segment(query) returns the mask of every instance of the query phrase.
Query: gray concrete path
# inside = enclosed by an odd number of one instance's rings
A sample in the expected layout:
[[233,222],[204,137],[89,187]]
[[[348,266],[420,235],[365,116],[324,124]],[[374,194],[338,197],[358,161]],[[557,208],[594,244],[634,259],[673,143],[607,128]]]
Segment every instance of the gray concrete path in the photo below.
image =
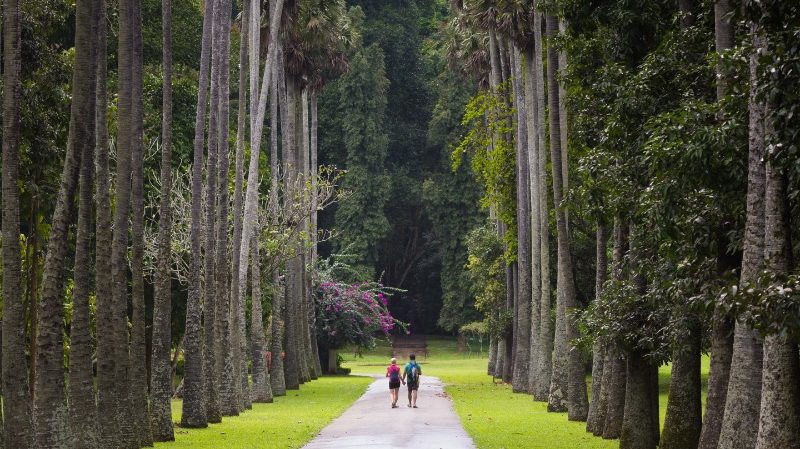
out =
[[399,408],[391,409],[387,378],[380,378],[371,384],[365,394],[356,401],[345,413],[323,429],[317,437],[304,447],[307,449],[328,449],[359,448],[382,449],[398,448],[421,449],[474,449],[475,445],[462,426],[449,398],[444,394],[442,382],[437,378],[422,375],[416,410],[407,406],[407,389],[402,385],[400,391]]

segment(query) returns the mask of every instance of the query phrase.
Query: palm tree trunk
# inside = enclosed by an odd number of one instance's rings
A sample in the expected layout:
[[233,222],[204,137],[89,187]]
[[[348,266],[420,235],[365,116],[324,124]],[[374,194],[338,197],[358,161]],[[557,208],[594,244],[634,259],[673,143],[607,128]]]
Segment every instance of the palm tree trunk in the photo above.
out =
[[522,392],[530,392],[529,373],[531,338],[531,235],[531,227],[530,210],[531,204],[530,191],[529,152],[527,132],[528,114],[524,97],[524,86],[520,85],[522,78],[522,51],[515,45],[513,46],[514,86],[516,107],[518,112],[517,125],[517,171],[518,275],[519,282],[518,299],[517,335],[515,361],[512,384],[515,391]]
[[261,403],[273,403],[273,397],[265,361],[265,340],[262,307],[260,259],[258,244],[258,239],[254,237],[251,244],[252,269],[250,278],[252,291],[251,332],[253,375],[252,402]]
[[152,340],[152,364],[150,386],[151,416],[151,426],[154,441],[174,441],[174,436],[171,409],[172,381],[170,358],[170,351],[172,346],[171,327],[171,260],[172,216],[171,210],[172,178],[172,29],[171,0],[162,0],[163,68],[162,107],[161,178],[157,267],[155,271]]
[[97,449],[97,426],[94,382],[92,368],[92,350],[89,303],[90,287],[91,245],[92,223],[95,128],[95,102],[96,58],[98,50],[96,43],[98,1],[91,1],[82,4],[80,14],[88,15],[84,24],[90,31],[91,70],[94,75],[88,80],[87,119],[86,142],[82,144],[82,151],[79,180],[78,218],[75,249],[72,322],[70,329],[69,388],[69,398],[70,447],[78,449]]
[[525,53],[524,96],[525,109],[527,113],[525,119],[527,143],[528,176],[529,214],[530,234],[531,296],[529,365],[528,370],[528,391],[533,394],[538,380],[537,375],[540,371],[540,358],[541,298],[541,228],[540,215],[541,203],[539,185],[539,141],[537,93],[535,81],[536,71],[541,64],[538,65],[532,50]]
[[551,316],[550,252],[549,237],[549,211],[546,167],[548,156],[546,143],[545,110],[546,93],[545,88],[542,37],[543,13],[539,11],[534,11],[534,57],[536,64],[537,119],[539,158],[538,164],[539,176],[540,208],[539,212],[540,230],[540,277],[541,285],[540,324],[539,353],[538,357],[539,371],[536,376],[537,381],[534,386],[534,399],[538,401],[548,401],[552,373],[552,354],[554,342],[553,327]]
[[112,227],[112,211],[110,193],[108,124],[107,119],[107,33],[106,0],[100,0],[97,21],[98,28],[97,41],[98,50],[96,92],[96,197],[97,204],[96,219],[95,267],[96,277],[97,389],[97,402],[99,447],[117,448],[122,446],[117,419],[116,363],[120,349],[116,346],[118,330],[115,326],[116,318],[113,299],[111,260],[113,234]]
[[[272,186],[271,192],[276,210],[281,207],[278,192],[281,173],[285,176],[285,172],[280,172],[281,165],[278,160],[278,131],[279,119],[282,132],[283,148],[289,148],[286,144],[288,137],[285,131],[286,118],[285,87],[282,74],[282,63],[283,57],[280,44],[275,48],[278,53],[277,61],[280,61],[268,70],[274,71],[271,87],[271,147]],[[286,392],[284,365],[283,361],[285,324],[283,310],[285,306],[285,280],[281,277],[276,267],[273,273],[273,299],[271,315],[271,347],[270,382],[274,396],[284,396]],[[280,104],[280,119],[278,114]]]
[[[219,34],[215,36],[214,50],[216,59],[212,55],[212,73],[216,72],[213,61],[217,61],[217,102],[213,100],[214,86],[212,82],[212,112],[217,111],[216,135],[217,143],[218,165],[216,173],[218,190],[217,208],[213,223],[215,227],[214,236],[216,240],[214,247],[214,290],[216,294],[216,309],[214,317],[217,346],[216,362],[219,382],[218,400],[221,414],[226,417],[239,415],[241,398],[240,369],[239,360],[245,355],[240,352],[236,320],[238,315],[231,305],[228,277],[229,273],[228,232],[229,188],[228,190],[230,152],[228,143],[229,131],[229,76],[230,56],[231,0],[222,0],[218,26]],[[208,176],[214,176],[210,171]]]
[[[601,408],[605,404],[605,418],[602,424],[602,436],[606,439],[619,438],[621,431],[624,411],[626,382],[626,362],[616,345],[611,343],[606,347],[607,355],[604,365],[603,385],[601,387]],[[623,280],[623,260],[628,249],[628,224],[620,217],[615,217],[614,227],[613,272],[615,280],[619,281]]]
[[[258,183],[260,147],[266,109],[266,105],[273,74],[272,68],[277,60],[277,45],[284,0],[275,0],[275,5],[271,8],[270,21],[270,33],[265,68],[260,89],[251,89],[251,124],[250,142],[251,142],[247,189],[245,198],[243,227],[240,245],[239,284],[243,285],[247,277],[249,266],[249,255],[248,246],[254,234],[253,226],[258,212]],[[258,47],[252,44],[260,37],[260,24],[257,20],[253,20],[251,29],[250,74],[252,83],[258,76],[257,71],[259,63]],[[240,288],[238,302],[244,304],[244,289]]]
[[[236,151],[235,162],[233,227],[232,257],[230,274],[232,310],[237,312],[237,319],[239,309],[244,310],[244,306],[239,299],[240,288],[246,288],[246,286],[240,286],[238,277],[241,246],[243,202],[244,150],[248,117],[247,110],[247,86],[246,81],[248,76],[247,67],[249,33],[251,17],[253,17],[252,2],[245,0],[242,10],[242,18],[240,28],[238,102]],[[250,396],[242,384],[241,405],[249,402]],[[246,356],[239,357],[245,365],[243,372],[245,380],[247,379],[246,362]],[[252,368],[255,370],[255,360]],[[260,17],[259,11],[256,17]],[[253,375],[255,381],[255,371]]]
[[[300,306],[298,297],[301,287],[300,272],[302,268],[302,263],[298,254],[287,261],[286,276],[286,301],[284,311],[286,332],[285,337],[285,381],[287,390],[297,390],[302,381],[300,332],[297,328],[297,310]],[[296,193],[294,187],[297,176],[297,164],[296,129],[297,113],[296,108],[297,102],[294,81],[282,73],[286,80],[286,90],[285,127],[282,126],[286,144],[283,148],[285,185],[287,207],[290,202],[294,200]]]
[[[318,191],[318,99],[316,90],[312,90],[310,97],[310,115],[311,119],[310,132],[310,156],[311,194],[311,237],[312,241],[311,256],[311,261],[312,267],[316,267],[318,256],[318,208],[319,204]],[[315,378],[322,375],[322,370],[317,339],[316,328],[316,320],[315,305],[312,294],[311,305],[311,344],[314,373]]]
[[[707,398],[698,449],[716,449],[719,439],[729,380],[733,340],[733,322],[720,305],[714,309],[711,340],[711,356]],[[716,53],[725,52],[733,46],[734,35],[731,17],[733,12],[733,8],[730,0],[715,0],[714,5]],[[717,101],[721,100],[727,95],[728,87],[728,76],[722,64],[717,64]],[[725,252],[720,249],[718,261],[724,260]]]
[[[554,197],[556,212],[558,247],[556,339],[553,366],[553,374],[548,405],[548,411],[568,411],[568,419],[575,421],[584,421],[588,412],[588,404],[582,358],[580,352],[571,350],[570,341],[578,337],[577,325],[568,317],[568,312],[576,306],[575,292],[566,211],[562,203],[564,194],[563,155],[559,108],[564,100],[559,95],[559,87],[556,78],[558,67],[558,54],[552,44],[548,47],[548,87],[550,110],[550,140]],[[558,19],[548,14],[547,19],[548,39],[554,39],[558,29]]]
[[131,254],[132,294],[132,310],[129,371],[132,420],[135,438],[139,440],[137,447],[152,446],[152,435],[150,429],[150,420],[146,363],[146,327],[143,262],[144,256],[144,200],[143,169],[144,159],[143,136],[143,59],[141,24],[141,0],[133,0],[132,22],[133,57],[131,67],[132,76],[131,151],[132,185],[132,250]]
[[[215,261],[217,208],[219,148],[219,127],[220,67],[222,35],[223,0],[215,0],[213,15],[213,31],[211,43],[211,69],[208,132],[208,151],[206,166],[204,239],[203,270],[203,301],[204,307],[203,316],[204,338],[206,411],[209,424],[221,422],[223,412],[219,396],[228,397],[230,393],[228,389],[229,384],[223,381],[223,353],[229,353],[227,342],[220,341],[225,337],[217,321],[219,302],[216,290]],[[223,352],[223,343],[226,348]]]
[[133,114],[132,82],[133,46],[133,12],[134,4],[132,0],[120,1],[119,22],[118,66],[119,78],[118,113],[118,130],[116,158],[115,202],[112,247],[112,289],[115,336],[115,404],[120,437],[120,447],[130,448],[137,443],[130,418],[131,411],[129,377],[128,292],[128,259],[129,227],[131,200],[131,171],[132,143],[131,139]]
[[286,396],[286,390],[283,357],[284,323],[282,318],[285,301],[285,282],[276,272],[273,278],[273,295],[271,317],[271,343],[270,350],[271,354],[270,371],[270,382],[272,390],[274,396]]
[[[762,341],[758,333],[741,321],[737,321],[735,325],[730,377],[718,449],[751,449],[755,446],[758,429],[762,382]],[[750,59],[751,86],[750,99],[748,183],[746,220],[740,281],[743,285],[756,279],[764,261],[764,212],[765,170],[763,160],[765,152],[764,126],[765,108],[762,100],[757,96],[756,87],[758,62],[756,54],[758,50],[765,47],[764,42],[753,25],[751,29],[754,49]]]
[[[763,347],[764,361],[759,424],[756,449],[780,448],[793,449],[800,449],[800,362],[796,340],[782,335],[769,335],[765,338]],[[787,176],[779,161],[772,159],[767,162],[766,170],[765,207],[765,246],[764,255],[766,268],[778,274],[789,274],[793,268],[789,199],[787,195]],[[765,128],[767,133],[774,134],[773,127],[769,123]]]
[[34,403],[34,428],[37,445],[43,447],[66,447],[70,438],[64,375],[63,320],[64,269],[67,253],[69,224],[82,155],[92,151],[85,148],[94,144],[94,120],[95,72],[93,47],[95,43],[94,9],[92,1],[76,4],[76,25],[75,62],[73,74],[73,90],[68,147],[49,237],[43,275],[43,287],[37,333],[36,373]]
[[185,352],[183,405],[181,423],[181,427],[199,428],[208,426],[206,387],[206,376],[213,376],[213,370],[205,374],[205,366],[201,317],[203,312],[201,278],[201,247],[202,171],[204,155],[205,119],[208,97],[211,55],[211,42],[213,19],[216,0],[205,0],[205,10],[198,87],[198,97],[196,109],[192,175],[192,214],[190,230],[191,247],[190,276],[185,329]]
[[[587,421],[586,428],[587,432],[596,433],[600,427],[601,422],[599,409],[602,386],[602,380],[604,373],[604,363],[606,355],[605,345],[601,339],[596,338],[593,344],[592,351],[593,355],[592,374],[592,394],[587,416]],[[602,294],[604,284],[607,278],[608,272],[607,247],[608,237],[606,230],[606,226],[602,218],[598,218],[596,229],[596,264],[595,297],[598,301]]]
[[21,287],[19,192],[18,184],[19,172],[20,108],[21,92],[21,32],[19,0],[6,0],[3,9],[3,121],[2,146],[2,232],[3,278],[2,286],[3,298],[2,342],[2,391],[6,399],[14,396],[14,400],[4,400],[2,404],[4,418],[2,435],[5,448],[33,447],[31,398],[26,367],[24,332],[25,323]]

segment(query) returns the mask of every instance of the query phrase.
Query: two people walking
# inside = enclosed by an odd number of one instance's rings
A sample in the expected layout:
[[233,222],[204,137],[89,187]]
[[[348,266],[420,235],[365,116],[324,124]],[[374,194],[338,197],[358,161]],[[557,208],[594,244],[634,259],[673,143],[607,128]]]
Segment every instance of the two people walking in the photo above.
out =
[[409,354],[409,361],[402,370],[397,364],[397,358],[391,358],[391,363],[387,369],[386,375],[389,379],[389,385],[392,408],[398,408],[397,404],[399,393],[401,383],[407,385],[408,391],[408,407],[418,408],[416,404],[419,385],[419,380],[422,373],[421,367],[416,361],[415,354]]

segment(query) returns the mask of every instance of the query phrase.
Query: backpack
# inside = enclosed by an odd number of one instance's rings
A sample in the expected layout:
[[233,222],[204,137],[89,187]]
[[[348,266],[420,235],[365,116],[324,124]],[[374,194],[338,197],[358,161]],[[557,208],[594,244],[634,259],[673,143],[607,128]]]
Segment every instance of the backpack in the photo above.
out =
[[416,384],[418,383],[419,371],[419,366],[415,363],[411,364],[410,363],[410,368],[408,371],[408,383],[412,384]]
[[399,369],[393,370],[390,369],[390,381],[393,382],[400,382],[400,371]]

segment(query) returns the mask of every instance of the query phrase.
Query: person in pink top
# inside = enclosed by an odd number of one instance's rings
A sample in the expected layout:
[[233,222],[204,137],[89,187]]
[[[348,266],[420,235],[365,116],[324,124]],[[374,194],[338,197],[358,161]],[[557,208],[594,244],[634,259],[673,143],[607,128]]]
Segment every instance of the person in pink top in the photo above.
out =
[[391,408],[398,408],[397,404],[401,382],[405,383],[401,377],[401,372],[400,368],[397,364],[397,359],[392,357],[391,364],[387,368],[386,375],[389,379],[389,385],[391,401]]

